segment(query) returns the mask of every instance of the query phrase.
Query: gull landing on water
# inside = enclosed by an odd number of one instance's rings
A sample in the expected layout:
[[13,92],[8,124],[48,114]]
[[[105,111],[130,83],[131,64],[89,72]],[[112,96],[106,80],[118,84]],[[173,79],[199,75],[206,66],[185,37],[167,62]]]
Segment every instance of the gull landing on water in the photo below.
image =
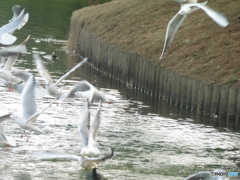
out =
[[[212,9],[207,6],[206,7],[207,2],[200,3],[196,3],[196,0],[190,0],[186,1],[189,2],[191,3],[181,4],[181,8],[178,12],[169,22],[167,26],[166,34],[165,36],[165,40],[161,56],[160,56],[159,60],[161,60],[165,52],[169,47],[173,39],[176,32],[184,20],[187,16],[189,14],[199,9],[200,9],[204,10],[207,15],[214,21],[219,25],[223,27],[226,27],[229,23],[228,19],[223,15]],[[179,2],[184,3],[185,1],[183,0],[176,0]]]

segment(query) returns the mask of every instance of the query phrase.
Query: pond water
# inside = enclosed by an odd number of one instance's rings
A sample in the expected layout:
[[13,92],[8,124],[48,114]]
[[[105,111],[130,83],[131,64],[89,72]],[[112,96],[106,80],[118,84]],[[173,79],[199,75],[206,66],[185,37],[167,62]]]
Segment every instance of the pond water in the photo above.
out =
[[[240,168],[236,164],[235,159],[240,157],[240,133],[225,129],[219,129],[209,125],[205,125],[200,122],[208,120],[200,120],[189,113],[181,111],[150,99],[129,89],[97,72],[93,71],[88,65],[84,65],[75,72],[58,87],[65,93],[80,80],[85,79],[92,83],[105,92],[118,98],[118,102],[111,104],[103,104],[101,116],[101,123],[97,140],[103,153],[111,146],[115,152],[113,159],[100,164],[100,171],[106,179],[117,180],[133,180],[137,179],[152,180],[178,180],[198,171],[212,170],[219,168],[229,171],[235,171],[240,172]],[[0,150],[1,157],[0,170],[0,180],[27,180],[84,179],[88,172],[80,167],[80,163],[73,161],[42,161],[33,156],[34,152],[45,151],[54,151],[78,155],[81,148],[81,141],[77,129],[77,124],[81,115],[81,111],[84,101],[80,99],[70,99],[63,103],[56,103],[38,118],[36,125],[47,133],[45,134],[33,133],[27,143],[27,136],[20,138],[22,132],[12,120],[3,123],[6,135],[16,138],[17,146],[7,148],[3,146]],[[44,87],[44,80],[37,72],[32,59],[32,53],[38,53],[42,55],[50,54],[54,51],[59,59],[53,62],[44,60],[49,71],[54,79],[58,79],[78,62],[75,58],[65,53],[64,48],[67,38],[71,13],[75,10],[88,5],[88,1],[70,0],[40,0],[21,0],[15,1],[9,0],[0,2],[1,17],[0,25],[7,23],[12,16],[11,7],[16,3],[25,7],[30,16],[29,21],[25,27],[14,34],[19,38],[16,44],[20,42],[30,34],[32,39],[27,46],[28,50],[31,54],[21,56],[16,64],[17,68],[28,70],[34,74],[39,81]],[[20,95],[9,91],[0,83],[0,115],[10,112],[21,113]],[[50,95],[41,100],[37,100],[38,109],[45,108],[53,99]],[[90,108],[92,115],[96,113],[97,103]]]

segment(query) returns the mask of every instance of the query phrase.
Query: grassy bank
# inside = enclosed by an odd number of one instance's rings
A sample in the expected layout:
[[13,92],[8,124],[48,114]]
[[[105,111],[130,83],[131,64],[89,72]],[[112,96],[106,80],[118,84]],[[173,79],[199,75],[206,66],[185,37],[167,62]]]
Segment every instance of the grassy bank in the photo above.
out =
[[170,0],[153,0],[149,1],[143,0],[113,0],[113,1],[102,5],[92,6],[85,8],[75,12],[72,17],[72,21],[77,21],[81,23],[71,25],[72,30],[68,45],[70,48],[76,44],[78,31],[82,28],[87,31],[96,35],[105,42],[119,47],[130,52],[137,53],[151,61],[158,63],[167,68],[191,78],[200,79],[206,82],[217,84],[228,84],[234,86],[240,87],[240,3],[235,0],[208,0],[208,6],[224,14],[229,19],[230,23],[225,29],[213,22],[201,9],[189,15],[180,27],[170,47],[161,62],[158,61],[163,46],[166,28],[168,21],[179,11],[179,4]]

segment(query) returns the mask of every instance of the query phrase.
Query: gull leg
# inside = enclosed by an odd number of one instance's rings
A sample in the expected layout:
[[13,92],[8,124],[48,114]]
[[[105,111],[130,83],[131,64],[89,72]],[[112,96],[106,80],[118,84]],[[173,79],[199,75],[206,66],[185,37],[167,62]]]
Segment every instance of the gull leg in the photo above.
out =
[[31,130],[29,134],[29,135],[26,141],[27,142],[28,142],[31,134]]
[[21,138],[23,138],[23,134],[25,134],[25,129],[20,137]]
[[10,149],[8,147],[10,146],[7,144],[5,144],[5,147],[6,151],[10,151]]

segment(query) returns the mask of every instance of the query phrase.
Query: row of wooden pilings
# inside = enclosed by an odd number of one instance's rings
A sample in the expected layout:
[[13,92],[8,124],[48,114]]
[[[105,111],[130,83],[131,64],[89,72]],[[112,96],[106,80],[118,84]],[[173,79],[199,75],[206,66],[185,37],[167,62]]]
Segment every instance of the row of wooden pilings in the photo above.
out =
[[220,126],[233,128],[236,130],[240,130],[240,89],[232,87],[226,85],[208,84],[198,80],[187,78],[152,62],[151,62],[136,54],[128,52],[103,42],[97,37],[82,30],[80,30],[76,43],[76,49],[70,49],[84,56],[91,58],[90,63],[94,68],[103,72],[111,77],[116,79],[122,82],[128,86],[131,86],[138,91],[142,92],[159,101],[165,101],[173,106],[183,108],[196,113],[201,114],[205,117],[217,119]]

